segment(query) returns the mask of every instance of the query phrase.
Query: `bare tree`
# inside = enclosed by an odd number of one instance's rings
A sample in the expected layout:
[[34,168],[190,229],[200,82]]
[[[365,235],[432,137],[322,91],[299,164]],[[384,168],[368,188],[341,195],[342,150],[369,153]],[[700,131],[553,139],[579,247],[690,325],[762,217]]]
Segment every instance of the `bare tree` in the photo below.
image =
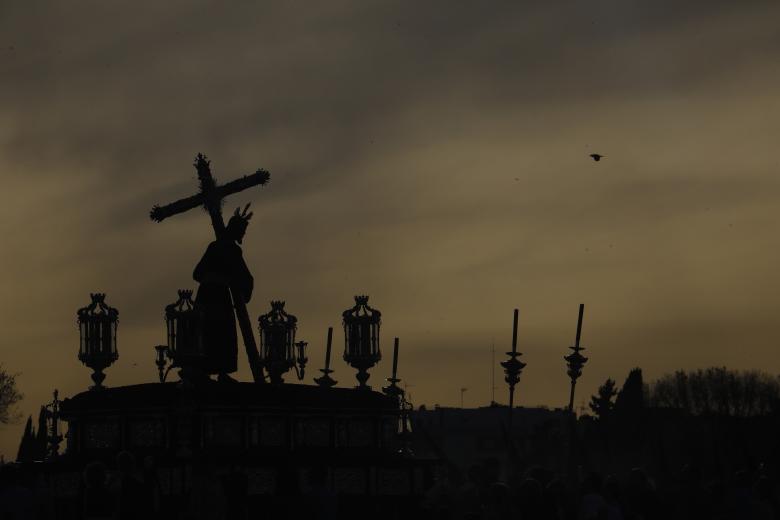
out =
[[16,383],[16,376],[19,374],[12,374],[6,371],[2,365],[0,365],[0,424],[8,424],[14,422],[22,416],[15,410],[15,405],[24,397],[18,390]]
[[780,379],[758,371],[741,371],[730,370],[724,367],[714,367],[704,370],[700,369],[690,372],[680,371],[662,376],[652,384],[650,395],[652,406],[681,409],[697,415],[708,414],[743,417],[768,414],[775,410],[780,402]]

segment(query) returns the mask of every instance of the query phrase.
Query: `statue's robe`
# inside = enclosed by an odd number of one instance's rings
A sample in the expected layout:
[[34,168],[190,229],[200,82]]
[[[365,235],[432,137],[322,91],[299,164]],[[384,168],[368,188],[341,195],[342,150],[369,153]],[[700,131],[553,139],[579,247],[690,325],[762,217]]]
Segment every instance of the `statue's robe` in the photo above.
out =
[[253,278],[244,262],[241,247],[232,240],[224,239],[212,242],[195,268],[193,278],[200,283],[195,301],[195,307],[199,312],[205,358],[204,368],[208,374],[231,373],[237,371],[237,338],[235,316],[231,297],[243,299],[245,303],[250,300],[253,288]]

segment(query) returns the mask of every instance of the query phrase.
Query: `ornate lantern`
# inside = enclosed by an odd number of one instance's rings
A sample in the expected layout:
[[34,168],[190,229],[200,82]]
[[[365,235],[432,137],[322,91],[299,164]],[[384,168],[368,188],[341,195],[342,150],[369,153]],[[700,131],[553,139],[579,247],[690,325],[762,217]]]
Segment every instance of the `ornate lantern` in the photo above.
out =
[[91,304],[78,310],[77,315],[80,334],[80,348],[78,358],[86,366],[93,370],[91,377],[95,384],[91,389],[98,389],[102,387],[102,382],[105,378],[103,371],[119,358],[116,345],[116,332],[118,321],[118,310],[107,305],[104,301],[105,297],[104,293],[89,294],[92,300]]
[[575,342],[575,346],[569,347],[574,353],[563,357],[567,363],[567,373],[571,380],[569,407],[569,412],[573,411],[574,396],[576,383],[576,380],[581,376],[584,366],[588,359],[579,353],[586,349],[580,346],[580,340],[584,308],[584,304],[580,304],[576,336]]
[[[200,327],[200,319],[192,298],[193,290],[179,290],[177,301],[165,306],[165,317],[167,332],[167,356],[173,361],[172,366],[177,366],[182,368],[183,373],[179,374],[184,378],[190,376],[189,370],[196,370],[201,367],[205,355]],[[160,360],[163,349],[156,347],[158,356],[157,361],[159,371]]]
[[261,343],[261,360],[270,377],[273,384],[280,384],[284,382],[282,376],[291,368],[295,368],[299,380],[303,379],[305,366],[308,360],[306,356],[306,349],[307,343],[302,341],[295,343],[295,337],[297,326],[297,318],[284,311],[285,301],[272,301],[270,312],[259,317],[259,324]]
[[345,350],[343,358],[349,365],[358,370],[356,377],[359,382],[359,388],[370,388],[366,383],[369,377],[367,370],[375,365],[381,358],[381,354],[379,342],[379,332],[381,321],[381,312],[368,306],[368,296],[363,295],[355,297],[356,306],[343,312],[343,323],[345,335]]

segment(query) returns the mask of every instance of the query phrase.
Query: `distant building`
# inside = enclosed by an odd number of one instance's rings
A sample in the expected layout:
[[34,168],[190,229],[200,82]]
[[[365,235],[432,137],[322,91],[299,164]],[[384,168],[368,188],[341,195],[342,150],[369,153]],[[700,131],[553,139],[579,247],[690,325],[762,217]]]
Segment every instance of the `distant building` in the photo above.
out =
[[429,449],[463,471],[488,459],[496,459],[524,465],[541,465],[551,469],[562,469],[565,462],[567,439],[566,422],[569,416],[565,409],[529,408],[513,408],[511,435],[509,428],[509,408],[501,404],[477,408],[459,408],[437,407],[430,409],[420,408],[412,413],[412,422],[419,449]]

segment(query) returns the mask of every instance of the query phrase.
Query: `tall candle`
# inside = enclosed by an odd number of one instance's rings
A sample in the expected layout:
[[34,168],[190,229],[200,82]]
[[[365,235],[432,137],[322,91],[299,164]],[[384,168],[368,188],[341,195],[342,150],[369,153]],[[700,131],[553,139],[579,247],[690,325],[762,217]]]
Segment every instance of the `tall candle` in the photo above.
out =
[[399,339],[397,336],[394,340],[393,368],[392,372],[393,376],[393,379],[395,379],[397,374],[398,350],[399,350]]
[[577,328],[575,344],[576,347],[579,347],[583,317],[584,308],[584,304],[580,304],[579,308],[579,312]]
[[329,327],[328,331],[327,342],[326,353],[325,368],[329,370],[329,367],[331,352],[332,337],[333,329],[332,327]]

